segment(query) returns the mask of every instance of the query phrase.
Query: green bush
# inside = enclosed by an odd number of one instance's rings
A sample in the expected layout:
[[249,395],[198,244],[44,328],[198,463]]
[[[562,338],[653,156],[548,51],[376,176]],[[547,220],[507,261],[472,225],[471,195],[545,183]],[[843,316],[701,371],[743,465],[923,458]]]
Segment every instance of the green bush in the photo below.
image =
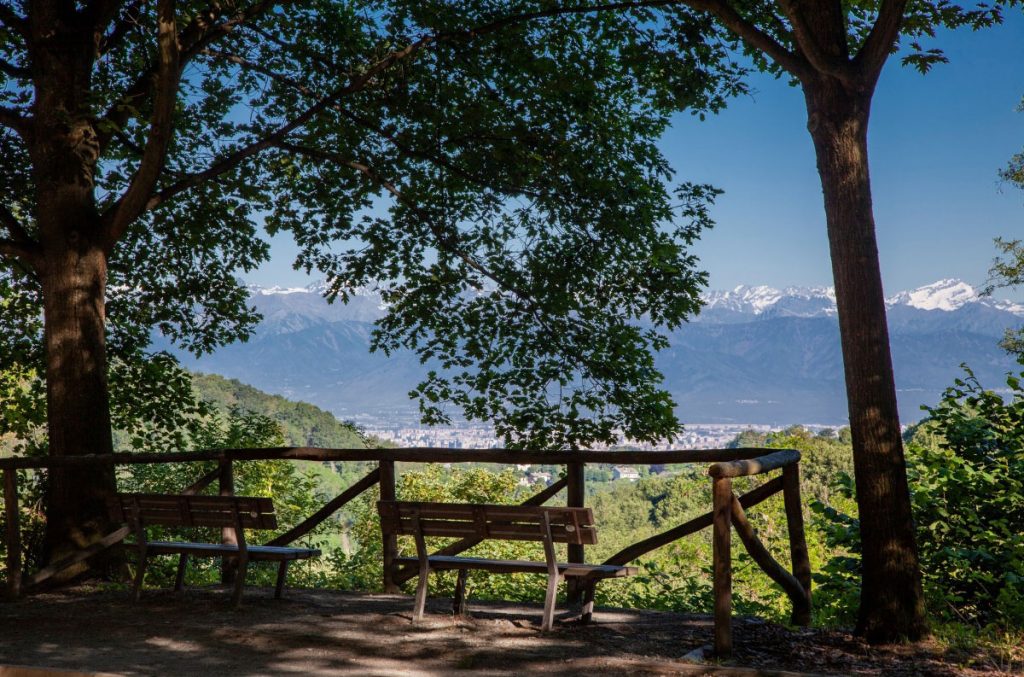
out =
[[1019,377],[1007,376],[1008,397],[983,388],[968,368],[966,376],[946,391],[939,405],[929,410],[930,417],[911,437],[908,445],[909,467],[919,545],[929,600],[936,615],[950,615],[982,625],[993,623],[1014,627],[1024,627],[1024,394]]
[[[906,433],[908,471],[926,599],[933,618],[941,623],[968,623],[977,627],[1024,628],[1024,394],[1019,377],[1007,376],[1008,397],[984,388],[966,366],[966,375],[945,392],[938,406],[927,409],[929,417]],[[838,621],[851,621],[856,608],[860,574],[858,525],[852,500],[843,510],[832,501],[812,503],[816,515],[815,526],[824,532],[832,555],[815,577],[819,587],[815,597],[816,606],[834,604],[833,615]],[[848,474],[840,473],[834,481],[838,497],[853,498],[853,483]]]

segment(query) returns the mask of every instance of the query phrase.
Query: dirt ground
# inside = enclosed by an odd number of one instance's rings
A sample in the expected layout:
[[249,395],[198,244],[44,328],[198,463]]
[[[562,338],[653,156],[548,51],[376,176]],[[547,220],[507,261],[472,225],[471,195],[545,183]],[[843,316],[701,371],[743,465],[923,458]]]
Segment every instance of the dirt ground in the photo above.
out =
[[38,594],[13,603],[0,603],[0,676],[11,665],[130,675],[447,675],[451,673],[489,675],[541,674],[548,675],[793,675],[791,671],[830,675],[964,675],[1015,674],[1021,666],[1000,665],[989,657],[945,655],[935,646],[868,648],[845,633],[792,630],[754,619],[735,620],[735,658],[728,663],[702,662],[693,657],[712,640],[712,625],[708,617],[646,611],[598,610],[593,624],[581,628],[567,618],[550,634],[539,633],[539,607],[471,601],[471,618],[455,621],[448,600],[431,599],[427,621],[411,624],[411,598],[405,596],[356,594],[319,590],[289,590],[284,600],[273,600],[269,589],[249,589],[241,610],[231,611],[224,590],[192,589],[179,596],[167,591],[147,590],[139,604],[131,604],[124,589],[81,587],[57,593]]

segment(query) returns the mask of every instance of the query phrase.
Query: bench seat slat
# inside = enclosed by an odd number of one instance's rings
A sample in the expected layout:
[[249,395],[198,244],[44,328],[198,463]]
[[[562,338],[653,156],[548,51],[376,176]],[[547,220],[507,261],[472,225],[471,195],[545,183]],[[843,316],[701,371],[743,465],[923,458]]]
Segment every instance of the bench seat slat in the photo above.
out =
[[[444,570],[470,569],[492,571],[498,573],[548,573],[546,562],[514,560],[497,560],[467,557],[434,555],[427,557],[432,570]],[[599,578],[631,576],[637,573],[638,567],[597,564],[557,563],[560,574],[564,576],[591,577]],[[403,564],[414,564],[419,561],[416,557],[396,557],[396,562]]]
[[148,525],[199,527],[234,527],[236,511],[244,529],[276,529],[277,525],[272,499],[264,497],[209,496],[148,494],[118,494],[110,499],[109,506],[112,519],[125,523],[137,509],[142,522]]
[[[459,538],[479,536],[485,536],[492,539],[535,541],[541,540],[537,523],[517,523],[489,522],[487,532],[481,532],[480,526],[476,522],[429,519],[422,519],[420,525],[423,535],[430,537],[452,537]],[[596,543],[596,529],[592,527],[582,527],[577,531],[567,531],[564,525],[552,525],[552,540],[558,543],[580,543],[592,545]],[[400,534],[411,535],[416,533],[415,523],[414,519],[402,519],[395,531]]]
[[567,507],[482,504],[452,504],[425,502],[403,502],[389,503],[381,508],[387,511],[395,511],[401,518],[410,518],[417,512],[422,519],[442,519],[472,521],[480,511],[490,520],[501,521],[537,522],[544,513],[548,514],[551,524],[573,524],[573,514],[581,525],[594,525],[593,509]]
[[[237,545],[229,544],[147,541],[147,552],[155,555],[184,553],[195,556],[221,557],[226,554],[236,554],[240,551]],[[248,545],[247,549],[250,560],[270,560],[274,561],[304,559],[319,556],[322,551],[314,549],[274,546]]]

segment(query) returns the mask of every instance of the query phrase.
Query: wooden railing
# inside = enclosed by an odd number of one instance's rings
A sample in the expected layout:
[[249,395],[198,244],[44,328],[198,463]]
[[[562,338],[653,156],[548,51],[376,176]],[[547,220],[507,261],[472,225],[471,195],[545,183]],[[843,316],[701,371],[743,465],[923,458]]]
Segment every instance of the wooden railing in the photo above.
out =
[[[696,463],[707,464],[713,491],[712,511],[666,531],[634,543],[607,559],[605,563],[623,565],[678,539],[712,526],[714,587],[715,652],[722,657],[732,653],[731,615],[731,532],[733,527],[753,560],[785,591],[793,605],[793,623],[809,624],[811,609],[811,575],[804,533],[799,484],[799,451],[754,448],[701,450],[639,451],[604,451],[592,450],[546,451],[493,449],[402,448],[398,449],[328,449],[300,447],[260,449],[227,449],[210,451],[45,458],[0,458],[4,487],[4,508],[6,513],[7,595],[14,598],[63,570],[123,540],[126,531],[121,528],[96,543],[25,577],[23,571],[19,521],[17,473],[19,469],[65,470],[84,466],[216,462],[218,467],[181,491],[193,495],[217,482],[220,495],[234,494],[234,463],[259,460],[286,460],[324,462],[361,461],[376,462],[379,466],[293,528],[270,541],[271,545],[287,545],[307,534],[341,508],[373,485],[379,485],[382,500],[395,500],[396,463],[477,463],[565,465],[566,475],[522,503],[526,505],[542,505],[565,489],[567,506],[585,507],[585,464],[634,465]],[[779,492],[783,494],[789,536],[791,571],[773,558],[747,519],[746,511]],[[411,569],[396,566],[397,543],[394,536],[383,536],[383,585],[386,592],[399,592],[401,584],[416,575]],[[782,473],[739,497],[733,492],[732,479],[766,474],[778,470]],[[440,549],[438,554],[455,555],[479,543],[469,537]],[[585,562],[583,545],[568,548],[569,562]],[[229,543],[235,535],[227,529],[222,537]],[[578,600],[581,590],[575,589],[568,592]],[[226,561],[223,575],[230,577],[230,567]]]

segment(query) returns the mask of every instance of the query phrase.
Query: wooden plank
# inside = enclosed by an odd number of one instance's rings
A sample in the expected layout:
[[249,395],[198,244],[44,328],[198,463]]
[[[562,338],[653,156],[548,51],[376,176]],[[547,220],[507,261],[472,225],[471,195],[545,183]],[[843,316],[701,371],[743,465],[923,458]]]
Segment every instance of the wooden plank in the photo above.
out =
[[32,587],[42,582],[68,568],[124,540],[125,537],[131,533],[130,527],[123,526],[87,547],[77,551],[73,554],[43,568],[28,578],[25,583],[25,587]]
[[733,497],[730,478],[714,478],[713,483],[713,583],[714,605],[714,648],[717,658],[728,658],[732,651],[731,586],[731,521]]
[[[220,496],[234,496],[234,483],[233,464],[231,459],[226,457],[219,460],[219,466],[218,491]],[[221,581],[225,584],[232,584],[235,580],[236,566],[230,558],[224,557],[221,563]],[[221,542],[226,545],[239,545],[234,528],[228,525],[223,525],[221,533]]]
[[308,518],[285,533],[269,541],[266,545],[281,546],[291,543],[305,535],[314,529],[321,523],[346,504],[369,488],[378,483],[380,476],[380,469],[376,468],[346,490]]
[[[444,537],[457,538],[480,537],[480,532],[475,522],[430,519],[420,521],[423,535],[427,537]],[[495,540],[538,541],[542,540],[537,531],[537,521],[526,523],[489,522],[488,537]],[[582,527],[578,530],[568,531],[562,528],[552,533],[553,542],[562,543],[575,543],[596,544],[596,527]],[[415,535],[417,531],[413,518],[405,518],[400,520],[398,528],[389,532],[402,535]]]
[[137,509],[140,517],[145,524],[167,526],[234,527],[236,510],[245,528],[256,529],[274,529],[277,525],[272,500],[264,497],[206,496],[195,496],[180,494],[119,494],[110,500],[112,518],[118,521],[127,521],[130,512]]
[[[464,569],[483,570],[499,573],[548,573],[548,566],[546,562],[519,560],[501,560],[456,556],[432,556],[428,557],[431,570],[453,570]],[[638,567],[624,567],[599,564],[586,564],[563,562],[556,564],[560,574],[564,576],[593,577],[597,578],[620,577],[636,575]],[[418,562],[417,557],[396,557],[401,564],[410,564]]]
[[[220,557],[226,555],[237,555],[241,549],[235,545],[215,543],[159,541],[149,541],[146,547],[150,555],[162,555],[186,553],[192,556],[211,557]],[[285,560],[304,559],[319,556],[322,552],[316,549],[255,545],[246,547],[251,560],[270,560],[274,561]]]
[[[568,463],[566,467],[567,490],[566,503],[567,507],[576,508],[583,508],[585,504],[585,463]],[[585,563],[585,547],[583,543],[570,542],[567,547],[567,561],[574,563]],[[571,605],[578,604],[582,598],[582,591],[575,577],[568,581],[566,588],[567,602]],[[576,521],[576,515],[573,514],[574,525],[577,529],[582,525]],[[587,524],[593,524],[591,513],[591,521]]]
[[732,513],[732,521],[741,541],[752,558],[765,573],[783,588],[793,604],[794,608],[794,616],[810,616],[810,598],[798,580],[778,563],[759,539],[746,517],[744,511],[735,496],[733,496]]
[[193,495],[197,494],[211,484],[220,477],[220,468],[218,467],[204,475],[195,482],[182,490],[181,494],[186,495]]
[[[397,537],[394,533],[390,533],[382,531],[383,579],[383,585],[385,593],[399,593],[400,589],[395,577],[395,558],[397,554]],[[396,482],[394,461],[382,461],[379,464],[380,497],[382,502],[393,502],[396,497]]]
[[21,592],[22,578],[22,550],[20,530],[20,514],[17,481],[17,470],[7,468],[4,472],[4,504],[6,516],[6,537],[7,595],[12,599],[19,597]]
[[63,468],[103,465],[130,465],[198,462],[218,460],[224,456],[220,450],[207,450],[205,451],[157,453],[124,453],[54,457],[16,457],[0,459],[0,469],[14,468],[21,469]]
[[[674,528],[643,540],[631,545],[605,560],[605,564],[614,564],[621,565],[635,560],[653,550],[712,525],[714,513],[709,512]],[[745,508],[753,507],[782,490],[782,479],[777,477],[738,498]]]
[[471,462],[513,465],[522,463],[549,464],[585,463],[638,465],[727,462],[764,456],[778,450],[758,448],[686,450],[569,450],[559,451],[537,450],[417,448],[377,449],[332,449],[305,447],[281,447],[276,448],[212,450],[166,453],[124,453],[44,458],[14,458],[0,459],[0,469],[58,468],[100,465],[127,465],[181,463],[221,460],[226,455],[235,460],[301,460],[323,462],[362,461],[385,461],[435,463],[462,463]]
[[405,501],[388,502],[382,501],[382,505],[388,503],[387,510],[395,510],[403,518],[411,517],[416,512],[422,519],[435,519],[475,521],[478,512],[482,510],[488,521],[519,521],[537,523],[546,513],[553,525],[571,525],[580,524],[585,526],[594,524],[594,516],[591,508],[575,508],[552,506],[426,502]]
[[783,493],[787,522],[792,570],[794,576],[801,586],[807,599],[807,607],[798,609],[795,604],[791,620],[794,625],[806,626],[810,624],[812,600],[811,593],[811,569],[805,536],[800,489],[799,464],[793,464],[785,467],[782,474],[783,486]]
[[780,450],[757,458],[713,463],[708,470],[708,475],[718,478],[747,476],[761,474],[799,462],[801,456],[799,451],[791,450]]
[[[566,487],[567,478],[562,478],[524,501],[521,505],[533,505],[538,506],[542,505],[555,496]],[[478,537],[468,537],[460,540],[436,551],[430,556],[453,556],[470,549],[484,540]],[[416,570],[412,567],[404,567],[395,573],[395,580],[399,583],[403,583],[416,575]]]

